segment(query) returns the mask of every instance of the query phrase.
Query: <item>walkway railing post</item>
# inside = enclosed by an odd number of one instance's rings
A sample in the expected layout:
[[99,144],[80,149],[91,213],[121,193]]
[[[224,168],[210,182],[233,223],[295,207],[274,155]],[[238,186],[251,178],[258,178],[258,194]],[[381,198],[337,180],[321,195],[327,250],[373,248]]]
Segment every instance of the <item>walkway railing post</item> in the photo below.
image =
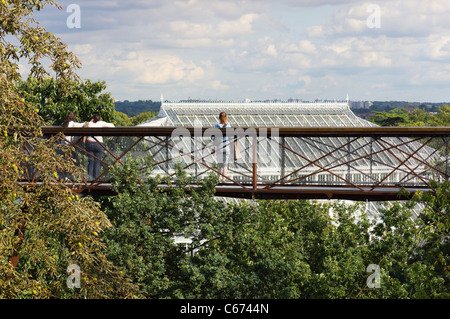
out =
[[[286,165],[285,160],[286,150],[285,148],[280,146],[281,150],[281,176],[280,178],[284,177],[286,175],[285,166]],[[282,145],[286,145],[285,138],[285,136],[282,136],[281,139],[281,143]]]
[[257,188],[257,140],[256,136],[253,136],[253,159],[252,157],[253,163],[253,181],[252,179],[253,185],[253,190],[256,190]]
[[447,138],[445,138],[444,141],[446,151],[445,153],[446,169],[445,174],[446,172],[446,180],[448,183],[450,174],[449,169],[449,146],[448,148],[449,143],[449,139]]
[[352,182],[351,168],[350,164],[351,160],[351,136],[347,137],[347,144],[348,142],[347,150],[347,163],[348,161],[347,168],[347,175],[346,177],[347,181]]
[[373,145],[374,139],[372,136],[370,139],[370,154],[369,161],[370,169],[369,174],[370,180],[368,181],[372,181],[374,180],[373,175]]
[[165,146],[165,166],[167,174],[169,174],[169,143],[169,136],[166,136],[165,141],[166,141]]

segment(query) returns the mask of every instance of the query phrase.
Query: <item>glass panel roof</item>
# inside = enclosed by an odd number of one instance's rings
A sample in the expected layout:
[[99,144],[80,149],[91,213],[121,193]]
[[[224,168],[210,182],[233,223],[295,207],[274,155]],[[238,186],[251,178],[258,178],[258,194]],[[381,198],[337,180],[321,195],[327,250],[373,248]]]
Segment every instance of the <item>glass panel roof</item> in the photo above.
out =
[[[305,126],[309,127],[320,126],[373,126],[373,124],[357,117],[349,108],[347,102],[333,102],[321,103],[303,102],[299,103],[277,102],[212,102],[187,101],[183,102],[163,102],[158,118],[166,116],[171,119],[164,125],[183,126],[192,126],[195,118],[198,118],[204,126],[211,126],[217,123],[219,113],[223,111],[227,113],[230,124],[235,127],[270,126]],[[156,118],[139,125],[151,126]]]

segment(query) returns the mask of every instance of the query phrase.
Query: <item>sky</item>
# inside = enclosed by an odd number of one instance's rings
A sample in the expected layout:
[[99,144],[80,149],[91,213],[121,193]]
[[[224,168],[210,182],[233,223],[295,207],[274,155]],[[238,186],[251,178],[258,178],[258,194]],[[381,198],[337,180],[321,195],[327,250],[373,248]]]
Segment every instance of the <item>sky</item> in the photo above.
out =
[[159,100],[162,94],[166,100],[176,101],[184,99],[255,100],[296,98],[311,101],[316,99],[345,100],[348,94],[351,101],[375,101],[450,102],[450,0],[397,0],[371,1],[341,0],[178,0],[58,0],[64,9],[49,7],[34,15],[41,25],[61,38],[82,62],[82,67],[78,72],[81,78],[106,81],[107,89],[116,100]]

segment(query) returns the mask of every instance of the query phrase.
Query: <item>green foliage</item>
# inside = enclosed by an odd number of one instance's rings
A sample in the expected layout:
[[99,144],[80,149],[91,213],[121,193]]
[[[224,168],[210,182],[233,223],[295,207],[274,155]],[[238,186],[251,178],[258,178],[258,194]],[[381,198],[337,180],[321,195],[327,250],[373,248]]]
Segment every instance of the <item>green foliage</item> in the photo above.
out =
[[144,112],[137,115],[131,118],[130,118],[132,125],[137,125],[142,123],[156,116],[158,114],[150,111],[148,112]]
[[[52,60],[51,69],[58,79],[58,95],[67,96],[78,79],[74,71],[79,67],[79,62],[74,55],[66,50],[66,45],[53,35],[35,23],[31,16],[34,10],[40,10],[47,4],[56,5],[55,1],[15,1],[5,0],[0,3],[1,16],[0,21],[0,146],[1,153],[0,162],[0,298],[91,298],[132,296],[135,289],[113,264],[105,258],[105,246],[100,239],[101,232],[111,225],[97,203],[88,198],[77,198],[61,180],[59,172],[69,172],[79,176],[82,172],[69,160],[70,149],[58,143],[58,136],[45,139],[41,137],[41,127],[46,122],[39,114],[33,100],[34,96],[26,96],[18,84],[22,82],[17,63],[25,60],[31,68],[30,76],[36,79],[37,83],[51,83],[44,78],[50,74],[41,61],[45,58]],[[81,288],[72,290],[67,287],[67,267],[71,264],[78,264],[83,274]],[[21,183],[24,179],[29,182],[25,188]]]
[[158,114],[157,113],[150,111],[140,113],[134,116],[130,117],[125,113],[117,111],[114,111],[114,118],[113,122],[118,126],[135,126],[140,124],[156,116]]
[[411,112],[404,108],[396,108],[387,112],[386,111],[380,112],[376,112],[370,117],[370,121],[381,126],[450,126],[450,106],[446,105],[442,105],[436,114],[429,113],[422,109],[418,108],[415,109]]
[[[448,207],[448,192],[441,191],[436,199],[431,194],[406,204],[395,203],[381,211],[379,220],[368,220],[361,203],[350,206],[339,203],[320,204],[304,201],[256,201],[224,203],[213,196],[217,177],[211,176],[201,183],[200,189],[192,189],[189,185],[191,178],[179,169],[174,181],[165,180],[171,186],[165,190],[157,188],[162,178],[138,178],[149,174],[141,171],[152,164],[129,160],[124,166],[115,168],[112,177],[118,195],[104,200],[103,207],[114,226],[105,232],[109,258],[122,267],[135,283],[140,285],[141,297],[156,298],[437,298],[448,296],[448,248],[441,239],[448,237],[448,214],[434,215],[427,208],[419,220],[413,219],[411,211],[415,204],[425,200],[436,207]],[[366,269],[371,264],[380,266],[381,288],[368,288],[367,281],[369,274]],[[187,251],[176,245],[173,239],[178,236],[191,238],[192,242]]]
[[20,81],[19,85],[20,93],[25,99],[29,103],[39,110],[39,114],[45,121],[47,125],[61,125],[70,110],[74,112],[79,122],[88,122],[96,112],[106,121],[111,122],[115,120],[114,105],[114,101],[109,92],[103,92],[106,88],[105,82],[92,82],[91,80],[81,81],[77,80],[63,81],[50,77],[43,79],[29,78],[24,81]]
[[156,116],[156,113],[151,111],[143,112],[132,117],[130,117],[125,113],[115,110],[115,103],[109,92],[106,92],[106,83],[102,81],[93,82],[89,79],[84,81],[76,80],[66,80],[62,81],[51,77],[41,79],[31,78],[19,81],[19,85],[20,95],[33,107],[38,110],[38,114],[44,119],[46,125],[61,125],[69,112],[74,112],[79,122],[88,122],[96,112],[101,116],[104,121],[111,122],[118,126],[134,126]]
[[449,261],[450,252],[450,183],[446,182],[441,186],[433,185],[436,189],[435,193],[427,192],[429,193],[419,192],[415,195],[413,201],[425,203],[424,212],[419,216],[420,234],[422,241],[421,245],[423,249],[420,258],[424,262],[433,267],[433,272],[439,274],[445,281],[447,288],[450,284],[450,259]]
[[401,109],[395,109],[387,113],[385,112],[375,112],[375,116],[374,114],[370,119],[372,121],[377,124],[381,126],[401,126],[407,123],[408,121],[407,116],[408,118],[408,113],[406,112],[399,112],[397,111]]
[[396,101],[373,101],[373,102],[369,109],[374,112],[386,111],[387,112],[394,109],[404,108],[409,109],[420,109],[429,112],[437,112],[440,107],[446,103],[433,103],[429,102],[425,103],[418,102]]
[[185,250],[175,245],[172,236],[183,236],[192,239],[192,245],[196,247],[204,245],[204,241],[214,240],[218,229],[222,227],[225,216],[224,207],[213,200],[213,186],[216,181],[217,177],[211,176],[195,189],[189,186],[191,178],[186,176],[183,171],[178,170],[175,182],[168,180],[169,188],[164,190],[157,188],[161,178],[143,180],[139,179],[139,165],[146,167],[151,167],[151,161],[141,163],[129,159],[122,168],[112,168],[113,184],[114,190],[118,192],[118,196],[107,198],[103,204],[104,209],[114,227],[107,230],[105,236],[108,247],[108,258],[112,260],[134,279],[135,283],[142,287],[141,292],[145,297],[154,298],[171,296],[174,289],[174,284],[171,279],[178,273],[177,263],[185,257]]
[[158,113],[162,102],[155,102],[151,100],[146,100],[130,101],[127,100],[123,101],[115,101],[115,108],[116,110],[126,114],[129,117],[134,117],[142,113],[150,112],[154,113]]
[[115,111],[113,113],[113,120],[112,122],[117,126],[132,126],[132,120],[125,114],[121,112]]

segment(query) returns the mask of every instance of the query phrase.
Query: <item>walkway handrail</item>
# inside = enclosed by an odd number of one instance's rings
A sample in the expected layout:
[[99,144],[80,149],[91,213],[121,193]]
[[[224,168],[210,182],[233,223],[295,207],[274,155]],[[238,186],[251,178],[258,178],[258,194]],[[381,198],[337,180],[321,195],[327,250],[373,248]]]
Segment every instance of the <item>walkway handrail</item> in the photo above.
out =
[[[245,132],[253,131],[257,133],[255,135],[277,133],[279,137],[286,137],[307,136],[312,137],[316,136],[337,137],[359,136],[374,137],[393,137],[397,136],[406,137],[427,137],[450,136],[450,126],[443,127],[438,127],[230,127],[233,129],[239,128]],[[57,126],[43,126],[42,131],[43,135],[55,135],[61,132],[67,135],[86,136],[96,135],[109,136],[171,136],[173,131],[181,127],[158,127],[134,126],[123,126],[99,128],[77,127],[68,128]],[[203,127],[199,128],[193,127],[182,127],[193,134],[199,130],[203,133],[210,127]],[[222,131],[225,137],[227,133],[227,128],[216,128]]]

